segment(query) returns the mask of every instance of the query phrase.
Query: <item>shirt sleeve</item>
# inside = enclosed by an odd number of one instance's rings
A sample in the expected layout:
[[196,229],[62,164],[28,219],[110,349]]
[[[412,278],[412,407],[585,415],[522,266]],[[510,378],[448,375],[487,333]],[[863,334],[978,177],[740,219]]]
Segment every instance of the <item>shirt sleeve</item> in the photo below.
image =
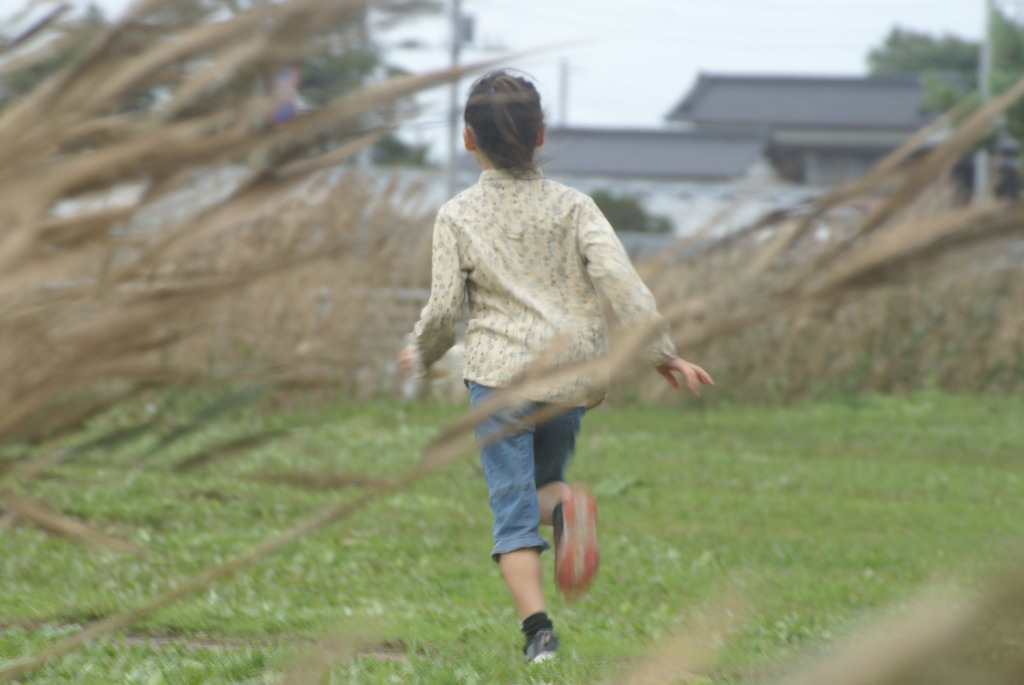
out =
[[659,313],[653,296],[634,268],[625,250],[610,224],[591,198],[585,196],[579,208],[578,231],[578,245],[591,281],[608,300],[616,317],[628,329],[646,328],[652,331],[650,341],[644,348],[644,358],[653,365],[658,365],[678,356],[669,334],[669,324]]
[[461,269],[457,244],[449,220],[443,213],[439,213],[434,228],[432,243],[432,272],[429,298],[413,331],[413,343],[418,355],[418,365],[421,375],[448,350],[455,344],[455,324],[462,311],[466,294],[466,283],[465,274]]

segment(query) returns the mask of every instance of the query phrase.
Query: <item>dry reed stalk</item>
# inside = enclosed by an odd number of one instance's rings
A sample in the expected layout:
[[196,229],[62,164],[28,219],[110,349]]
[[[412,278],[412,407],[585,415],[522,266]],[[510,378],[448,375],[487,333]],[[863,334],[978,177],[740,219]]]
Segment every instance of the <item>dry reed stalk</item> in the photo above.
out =
[[280,534],[251,547],[222,564],[211,567],[134,608],[91,624],[69,637],[27,658],[0,669],[0,682],[8,682],[38,668],[52,660],[67,654],[94,640],[126,627],[168,605],[200,590],[219,580],[227,577],[247,565],[281,549],[313,531],[350,514],[382,494],[407,485],[412,482],[419,474],[408,474],[403,478],[397,480],[392,484],[383,483],[348,502],[325,508]]
[[[208,111],[200,100],[212,87],[209,68],[189,72],[188,65],[207,61],[221,70],[220,88],[230,90],[282,55],[277,44],[314,45],[308,38],[363,5],[359,0],[281,3],[211,25],[160,31],[150,48],[139,48],[134,35],[152,30],[147,18],[169,3],[139,4],[69,67],[21,101],[0,111],[0,140],[4,141],[0,214],[6,218],[0,236],[0,364],[6,383],[0,394],[0,441],[61,431],[141,388],[208,380],[211,369],[175,346],[209,331],[216,301],[310,266],[372,253],[387,239],[356,230],[400,213],[381,211],[394,198],[388,193],[355,193],[326,182],[311,187],[310,174],[346,160],[377,139],[391,124],[366,123],[366,118],[408,94],[452,78],[455,70],[405,78],[339,97],[314,114],[272,129],[261,123],[269,110],[267,100],[233,93]],[[125,550],[130,547],[22,496],[5,491],[4,527],[16,516],[73,540]],[[177,71],[186,74],[172,93],[168,109],[120,114],[124,99]],[[240,169],[242,176],[214,201],[202,197],[202,177],[224,168]],[[221,378],[294,378],[296,364],[219,370]],[[43,452],[12,473],[22,487],[53,461]],[[312,192],[331,198],[301,212]],[[358,365],[361,359],[343,359],[335,374]],[[295,357],[295,349],[270,357],[271,362]],[[325,135],[340,137],[341,145],[324,147]],[[221,360],[238,353],[236,348],[216,350]],[[244,442],[221,448],[221,455],[253,443]],[[328,356],[311,375],[332,367]],[[121,382],[121,390],[93,392]],[[197,455],[189,466],[213,455]],[[127,189],[124,200],[109,199]],[[214,342],[200,342],[207,354]]]
[[[247,95],[266,67],[299,52],[282,44],[314,50],[322,27],[343,25],[364,8],[362,0],[289,0],[200,26],[166,21],[176,3],[138,3],[79,57],[18,102],[9,103],[0,113],[0,213],[6,218],[0,237],[0,368],[7,382],[1,394],[0,440],[20,434],[41,408],[72,388],[118,377],[135,384],[195,378],[209,369],[169,367],[162,350],[207,328],[209,304],[260,279],[360,249],[373,253],[372,241],[351,236],[365,215],[339,212],[332,221],[352,224],[327,231],[316,244],[297,235],[329,217],[326,205],[291,225],[290,240],[264,240],[242,260],[237,256],[197,269],[211,249],[226,256],[239,235],[270,234],[282,226],[273,220],[295,212],[296,197],[308,197],[310,173],[339,164],[376,140],[392,124],[374,118],[404,97],[452,78],[452,71],[394,79],[339,96],[316,111],[280,126],[268,126],[269,99]],[[126,105],[156,82],[170,88],[167,102],[149,111],[125,111]],[[228,183],[222,199],[205,200],[202,180],[217,169],[236,169],[240,178]],[[363,207],[367,200],[348,195],[347,201]],[[332,148],[323,146],[327,136],[341,142]]]
[[[192,310],[211,299],[328,255],[349,260],[345,266],[363,279],[381,265],[358,256],[380,250],[394,260],[402,241],[352,239],[359,225],[374,226],[373,218],[350,216],[341,240],[308,246],[292,201],[300,181],[292,176],[317,167],[303,159],[328,130],[358,141],[351,150],[374,138],[360,116],[454,75],[448,72],[390,82],[341,98],[292,126],[252,131],[251,124],[266,102],[230,101],[209,112],[196,100],[212,83],[209,70],[171,97],[172,109],[138,119],[111,116],[119,99],[202,58],[234,70],[239,83],[261,66],[261,45],[295,40],[330,18],[341,20],[352,4],[294,0],[212,26],[185,29],[176,40],[126,58],[117,51],[127,33],[157,5],[141,5],[59,77],[0,115],[1,209],[10,221],[0,239],[0,299],[6,320],[19,323],[0,329],[0,370],[10,375],[12,392],[0,397],[0,406],[13,406],[15,396],[29,405],[0,422],[0,438],[11,434],[37,409],[70,385],[117,373],[130,381],[167,376],[146,357],[206,325]],[[881,168],[871,180],[870,188],[896,187],[888,197],[866,208],[866,218],[828,236],[824,246],[809,245],[806,221],[759,262],[752,278],[722,284],[721,273],[695,273],[689,283],[673,283],[684,294],[664,308],[669,319],[688,323],[678,336],[684,350],[775,320],[816,303],[826,308],[864,286],[893,281],[893,267],[934,262],[942,253],[1021,232],[1020,209],[996,207],[901,227],[898,212],[925,190],[1023,88],[1024,84],[966,122],[949,140],[909,170]],[[125,613],[100,621],[48,650],[0,672],[0,679],[11,679],[110,631],[116,630],[279,549],[311,531],[343,517],[379,495],[403,487],[461,455],[463,438],[482,417],[513,397],[508,394],[464,416],[424,451],[421,466],[395,479],[376,482],[350,502],[324,509],[299,524]],[[154,225],[115,232],[113,222],[139,217],[186,186],[187,171],[227,160],[253,163],[226,201],[188,214],[186,221],[163,215]],[[54,222],[50,210],[59,199],[137,179],[143,192],[122,209],[80,213],[79,221]],[[747,269],[762,254],[755,239],[797,215],[777,213],[705,254],[710,267]],[[614,373],[628,366],[651,331],[632,331],[609,358],[569,368],[538,368],[534,374]],[[55,294],[39,288],[39,272],[81,279]],[[811,211],[820,219],[839,207],[833,195]],[[47,252],[48,240],[75,247],[75,253],[56,256]],[[281,224],[264,220],[287,211],[293,222],[274,235]],[[274,259],[261,262],[261,242],[275,246]],[[256,246],[239,257],[226,251],[246,241]],[[368,322],[373,310],[358,310],[355,321]],[[718,285],[707,291],[692,285],[700,280]],[[265,33],[252,40],[256,17]],[[841,262],[843,270],[835,277],[828,270]],[[88,154],[78,154],[77,146],[89,143]],[[333,165],[338,155],[320,161]]]
[[89,526],[80,521],[56,512],[32,499],[7,490],[0,490],[0,500],[10,513],[17,515],[47,531],[89,546],[102,547],[115,551],[141,555],[146,551],[134,543],[108,535]]
[[732,629],[738,625],[738,603],[734,597],[702,611],[675,635],[663,641],[649,654],[641,658],[639,663],[631,665],[618,680],[622,685],[659,685],[690,682],[707,672],[711,658]]
[[780,680],[778,685],[808,685],[825,682],[837,685],[957,685],[963,683],[983,683],[987,685],[1015,685],[1024,677],[1024,658],[1019,648],[1024,636],[1021,627],[1024,616],[1024,586],[1018,573],[992,579],[987,590],[976,596],[953,596],[947,593],[916,600],[906,609],[878,620],[829,654],[816,660],[789,677]]
[[[985,108],[971,115],[930,153],[914,156],[908,145],[883,162],[865,178],[819,198],[809,206],[771,213],[745,230],[643,266],[657,297],[680,323],[675,336],[684,355],[699,360],[726,386],[742,382],[744,397],[756,399],[794,398],[831,391],[924,387],[938,378],[939,387],[979,388],[998,381],[1004,389],[1020,388],[1024,379],[1012,372],[1024,363],[1016,337],[1024,332],[1006,304],[1009,293],[1020,293],[1020,275],[1007,265],[1006,253],[1019,254],[1024,212],[1016,202],[958,209],[951,202],[946,176],[953,162],[964,154],[992,120],[1024,92],[1024,81]],[[664,397],[666,392],[654,378],[643,391],[647,396]],[[988,318],[979,320],[977,297],[986,298]],[[959,273],[960,291],[949,285],[951,266]]]
[[[399,478],[377,484],[356,501],[321,513],[294,528],[283,536],[258,546],[235,560],[205,573],[176,590],[156,599],[121,619],[110,619],[82,632],[90,636],[97,630],[114,630],[130,619],[217,579],[256,558],[279,548],[310,530],[347,513],[371,496],[406,484],[424,473],[449,463],[459,451],[453,446],[460,443],[461,437],[499,404],[510,401],[513,391],[497,396],[493,401],[472,411],[444,432],[424,453],[422,467]],[[856,276],[869,271],[877,271],[880,265],[907,258],[907,253],[921,255],[934,246],[934,242],[915,243],[909,251],[902,244],[881,250],[870,258],[854,261],[841,282],[810,287],[798,297],[776,298],[762,298],[757,304],[771,306],[754,311],[745,310],[740,317],[718,325],[718,331],[741,328],[801,302],[832,295],[856,281]],[[635,354],[649,335],[650,331],[637,331],[607,359],[587,363],[571,369],[541,369],[537,373],[574,375],[596,369],[606,372],[622,369]],[[670,317],[676,318],[700,309],[700,303],[684,302],[667,310]],[[1005,228],[1009,225],[1007,216],[1000,221],[990,213],[984,216],[990,220],[992,228]],[[956,217],[953,221],[942,222],[938,233],[947,234],[949,225],[961,225],[965,217]],[[694,339],[709,335],[709,330],[687,334]],[[76,637],[65,645],[78,645],[83,638]]]
[[428,223],[423,216],[404,216],[397,201],[392,209],[389,201],[418,191],[400,183],[376,191],[354,173],[338,184],[316,208],[295,207],[260,230],[236,235],[196,259],[209,260],[211,270],[222,272],[250,254],[257,255],[273,250],[273,242],[286,233],[295,233],[314,245],[349,239],[353,247],[310,266],[256,282],[210,310],[206,333],[175,349],[172,359],[188,368],[206,369],[246,364],[250,373],[272,377],[283,383],[345,383],[360,373],[384,379],[389,362],[424,302],[413,292],[424,287],[429,266],[419,228]]
[[[685,353],[704,363],[717,378],[750,386],[780,383],[783,397],[825,386],[836,390],[845,376],[856,381],[852,389],[906,389],[937,381],[939,386],[963,390],[994,379],[1001,365],[1009,370],[1008,389],[1020,389],[1024,364],[1020,341],[1024,323],[1016,314],[1024,284],[1019,268],[1024,210],[1017,202],[957,209],[947,204],[941,185],[952,162],[964,153],[997,113],[1024,93],[1024,81],[993,106],[968,119],[946,142],[921,159],[880,166],[859,188],[888,192],[840,224],[829,216],[857,194],[847,187],[816,202],[807,215],[830,222],[822,242],[811,241],[811,224],[792,212],[768,217],[748,231],[717,242],[694,259],[661,265],[650,282],[671,285],[656,290],[670,317],[685,326],[675,335]],[[1024,587],[1018,578],[1006,578],[978,601],[957,597],[938,607],[933,601],[916,606],[903,621],[873,626],[863,641],[854,642],[783,682],[787,685],[818,683],[855,685],[985,683],[1004,685],[1020,682],[1024,669],[1019,650]],[[663,682],[688,669],[688,655],[668,659],[658,677]],[[727,281],[696,297],[694,282],[713,283],[715,276]]]
[[[816,221],[827,215],[830,211],[876,193],[899,182],[913,164],[914,159],[929,140],[949,127],[966,111],[967,103],[963,102],[916,133],[886,155],[865,175],[842,184],[817,198],[811,211],[801,218],[775,248],[766,252],[758,262],[762,268],[768,265],[783,251],[792,247],[812,230]],[[787,212],[769,214],[751,227],[751,232],[756,232],[787,218]],[[761,274],[761,269],[755,267],[754,273]]]
[[[0,367],[8,380],[0,404],[6,411],[0,423],[0,438],[15,434],[33,413],[70,387],[100,379],[161,380],[169,371],[151,362],[153,354],[203,328],[205,321],[193,311],[213,299],[275,274],[333,256],[372,255],[382,241],[351,236],[361,224],[373,230],[384,214],[353,216],[341,239],[311,244],[298,223],[272,233],[270,259],[263,245],[244,255],[207,254],[210,244],[268,235],[281,224],[265,220],[293,205],[301,174],[317,168],[316,160],[302,161],[325,132],[356,137],[359,142],[341,150],[352,153],[373,139],[360,117],[416,91],[450,79],[456,71],[393,80],[342,97],[289,126],[252,131],[253,116],[268,104],[247,98],[219,103],[218,110],[189,109],[197,95],[210,86],[209,71],[198,70],[197,81],[186,81],[171,95],[169,110],[136,117],[109,116],[124,98],[198,59],[236,70],[228,79],[241,78],[267,58],[262,45],[302,41],[306,33],[338,21],[360,1],[291,0],[210,25],[182,28],[180,34],[152,42],[152,47],[124,54],[128,37],[159,5],[142,2],[64,71],[0,113],[0,160],[5,161],[0,206],[9,219],[0,238],[0,304]],[[126,612],[101,620],[37,655],[0,670],[0,681],[15,678],[100,636],[123,627],[348,514],[382,494],[402,488],[461,455],[467,423],[462,422],[425,449],[422,465],[396,478],[374,483],[352,501],[325,508],[278,536],[269,539]],[[159,207],[187,186],[188,171],[235,160],[258,160],[224,202],[208,207],[191,208],[181,219]],[[121,207],[79,211],[55,221],[50,212],[59,201],[110,189],[129,181],[140,189]],[[14,493],[4,493],[8,509],[49,528],[95,540],[99,536],[44,515],[43,508]],[[23,475],[41,470],[44,456],[25,465]],[[337,152],[322,163],[337,164]]]
[[284,430],[270,430],[223,442],[204,449],[181,460],[174,465],[173,470],[177,472],[188,471],[205,465],[215,460],[219,460],[227,456],[233,456],[264,444],[276,438],[285,436],[289,433]]
[[[324,507],[280,533],[252,546],[221,564],[210,567],[132,609],[92,623],[76,633],[35,654],[0,669],[0,682],[9,682],[79,648],[88,643],[132,624],[168,605],[231,575],[248,565],[282,549],[314,531],[349,516],[377,498],[403,489],[452,463],[466,454],[469,447],[464,439],[476,424],[500,408],[518,404],[514,387],[506,391],[496,393],[444,431],[423,450],[419,464],[394,477],[382,478],[366,483],[362,492],[349,501]],[[523,421],[542,422],[559,411],[558,407],[545,407],[525,417]],[[518,428],[513,424],[490,436],[495,441]]]
[[324,637],[317,640],[317,644],[303,651],[301,655],[293,659],[291,665],[273,680],[276,685],[309,685],[313,683],[329,682],[330,671],[336,664],[374,646],[372,635],[372,626],[368,631],[368,626],[362,620],[359,626],[341,628]]

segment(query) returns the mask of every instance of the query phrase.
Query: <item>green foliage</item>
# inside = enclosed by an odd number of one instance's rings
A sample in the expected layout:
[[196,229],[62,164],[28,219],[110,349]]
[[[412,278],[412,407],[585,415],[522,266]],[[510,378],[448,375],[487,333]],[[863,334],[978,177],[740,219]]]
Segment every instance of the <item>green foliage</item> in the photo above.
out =
[[870,75],[921,74],[926,95],[923,105],[928,111],[938,113],[950,109],[977,87],[979,44],[949,35],[937,38],[926,33],[894,27],[881,46],[872,49],[867,58]]
[[[994,93],[1000,93],[1008,89],[1024,76],[1024,28],[997,11],[992,15],[993,51],[993,69],[990,87]],[[1024,140],[1024,102],[1018,101],[1005,113],[1005,129],[1009,135],[1018,140]]]
[[359,87],[377,67],[380,63],[380,55],[376,48],[369,44],[352,47],[343,53],[322,55],[318,55],[308,60],[302,65],[301,95],[313,106],[318,106],[339,95]]
[[951,80],[947,74],[931,71],[922,73],[922,83],[925,93],[923,105],[927,112],[938,113],[946,112],[968,97],[978,100],[976,95],[969,95],[964,85],[964,79]]
[[978,68],[978,43],[948,35],[937,38],[922,32],[894,27],[880,46],[872,49],[867,56],[869,71],[872,75],[884,75],[932,72],[954,74],[965,80],[965,85],[971,88],[975,87]]
[[[938,37],[925,33],[896,27],[892,29],[882,44],[869,52],[867,59],[870,75],[920,74],[926,93],[923,105],[929,111],[942,113],[969,96],[977,99],[980,47],[979,42],[966,40],[949,35]],[[1024,28],[996,7],[990,16],[993,48],[993,62],[990,88],[997,94],[1007,89],[1019,80],[1024,72]],[[1006,131],[1017,140],[1024,139],[1024,103],[1019,102],[1006,113],[1005,122]]]
[[[325,32],[319,39],[327,49],[316,51],[296,66],[301,74],[299,93],[304,102],[314,108],[382,76],[395,74],[399,71],[388,64],[382,50],[368,29],[366,7],[353,11],[350,20]],[[0,105],[23,96],[72,61],[92,40],[108,27],[109,21],[94,5],[84,15],[66,26],[67,31],[82,38],[69,47],[27,68],[13,71],[0,78]],[[273,0],[193,0],[189,2],[168,3],[158,18],[171,25],[183,25],[213,20],[227,13],[235,14],[268,4]],[[377,145],[373,153],[378,163],[424,165],[426,160],[426,148],[407,146],[396,138],[389,137]],[[400,17],[439,11],[440,5],[429,0],[397,0],[376,6],[377,12]],[[142,96],[132,107],[144,111],[154,103],[155,96]],[[397,112],[393,108],[376,113],[377,118],[396,118]],[[270,88],[270,83],[261,83],[261,88]],[[251,88],[251,84],[239,84],[243,88]]]
[[648,214],[636,196],[617,196],[605,190],[598,190],[592,193],[592,198],[613,227],[620,232],[665,233],[671,233],[673,229],[672,222],[667,217]]
[[[603,567],[590,596],[568,603],[550,591],[550,556],[545,557],[550,609],[565,646],[558,662],[531,670],[522,665],[517,621],[489,552],[490,525],[482,476],[470,447],[464,460],[335,524],[144,620],[125,634],[101,640],[22,679],[26,683],[267,683],[325,635],[364,647],[336,662],[326,683],[613,682],[654,644],[693,620],[703,607],[724,595],[751,609],[701,682],[735,685],[764,682],[800,655],[842,640],[867,613],[898,602],[935,579],[981,588],[1020,530],[1019,503],[1024,494],[1018,447],[1024,442],[1021,398],[925,395],[777,408],[740,408],[688,413],[677,407],[602,408],[585,419],[570,477],[591,483],[600,500]],[[417,463],[419,449],[460,411],[457,407],[375,404],[334,408],[317,415],[263,416],[251,411],[210,422],[157,452],[161,432],[113,444],[91,463],[67,462],[32,484],[28,494],[151,550],[144,558],[87,550],[23,524],[0,535],[6,592],[0,594],[0,664],[34,652],[73,632],[78,624],[130,608],[178,581],[275,533],[325,504],[355,498],[359,489],[308,490],[254,476],[283,470],[388,476]],[[243,435],[276,430],[282,437],[248,451],[181,474],[173,468],[189,455]],[[98,439],[149,419],[145,405],[127,405],[70,442]],[[218,401],[200,396],[161,405],[184,426]]]
[[375,164],[389,166],[398,165],[422,167],[426,166],[429,149],[429,145],[409,145],[394,135],[388,135],[374,146],[372,153],[372,158]]

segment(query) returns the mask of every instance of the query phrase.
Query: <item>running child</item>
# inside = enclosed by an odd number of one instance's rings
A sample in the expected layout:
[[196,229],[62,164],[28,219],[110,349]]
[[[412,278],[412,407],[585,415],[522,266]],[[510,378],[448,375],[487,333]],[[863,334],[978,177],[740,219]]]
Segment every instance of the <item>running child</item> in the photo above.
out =
[[[570,368],[607,354],[608,336],[599,296],[605,296],[618,320],[628,329],[654,332],[643,356],[673,387],[679,388],[678,372],[693,393],[713,380],[701,367],[679,358],[652,295],[637,274],[611,226],[589,196],[545,178],[534,161],[534,150],[544,143],[545,127],[539,93],[528,79],[498,69],[473,82],[464,111],[463,143],[483,169],[477,183],[445,204],[436,217],[432,245],[431,295],[414,329],[413,342],[399,357],[404,367],[423,373],[455,343],[454,325],[468,303],[468,321],[464,338],[465,378],[474,408],[498,390],[509,388],[523,402],[482,422],[475,430],[494,520],[492,559],[497,562],[521,622],[528,662],[552,658],[560,645],[544,601],[540,553],[550,546],[539,533],[539,525],[553,525],[556,585],[566,595],[584,591],[598,569],[595,501],[588,487],[565,483],[565,472],[585,411],[601,402],[607,393],[608,376],[594,371],[528,376],[531,366],[540,363],[551,369]],[[520,425],[539,409],[548,417],[536,425]]]

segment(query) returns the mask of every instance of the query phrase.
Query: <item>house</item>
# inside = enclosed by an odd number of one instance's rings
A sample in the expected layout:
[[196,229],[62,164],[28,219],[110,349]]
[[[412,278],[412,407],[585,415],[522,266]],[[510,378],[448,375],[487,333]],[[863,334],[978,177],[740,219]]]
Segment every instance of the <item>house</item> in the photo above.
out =
[[767,132],[768,143],[764,152],[781,179],[813,186],[826,187],[861,176],[884,156],[933,120],[936,115],[923,109],[924,90],[919,76],[844,77],[721,75],[701,74],[694,86],[665,119],[683,131],[749,136],[754,131]]
[[[925,92],[918,75],[867,77],[768,76],[701,74],[693,87],[666,116],[667,127],[660,129],[613,129],[548,127],[547,142],[538,155],[551,175],[636,180],[717,183],[774,181],[824,188],[861,176],[874,164],[937,117],[923,108]],[[460,163],[461,170],[470,171],[473,163],[467,154]]]
[[612,129],[549,127],[546,136],[546,143],[538,152],[538,159],[548,174],[576,176],[584,175],[653,180],[685,180],[708,182],[726,182],[741,178],[772,175],[772,171],[765,152],[769,139],[767,130],[750,128],[736,131],[701,130],[686,132],[664,129]]
[[[801,202],[818,191],[780,181],[767,153],[770,143],[769,130],[752,127],[735,131],[656,129],[612,129],[549,127],[544,145],[536,154],[546,175],[588,193],[601,190],[638,199],[648,213],[669,218],[677,235],[690,235],[715,224],[715,232],[725,233],[748,223],[767,211]],[[645,256],[657,251],[671,236],[630,235],[628,227],[618,226],[628,250],[632,256]]]
[[[581,128],[549,126],[544,144],[535,155],[547,176],[590,194],[600,190],[638,199],[648,213],[667,217],[673,225],[675,235],[690,235],[715,222],[719,231],[725,232],[747,223],[766,211],[799,202],[819,191],[780,181],[766,153],[770,142],[767,129],[735,131],[682,131],[670,128],[656,129]],[[633,255],[650,254],[673,236],[624,236],[623,240]],[[476,180],[480,169],[467,152],[458,159],[459,185],[465,188]],[[616,227],[627,234],[630,227]]]
[[[713,225],[715,234],[728,232],[780,207],[792,207],[841,182],[857,178],[936,117],[923,108],[924,90],[918,76],[850,77],[722,75],[703,74],[666,117],[666,127],[654,129],[548,127],[546,142],[537,154],[546,175],[590,193],[600,190],[638,198],[649,213],[669,217],[678,235],[689,235]],[[474,181],[479,170],[468,154],[459,160],[460,181],[464,188]],[[646,238],[638,252],[651,250]]]

